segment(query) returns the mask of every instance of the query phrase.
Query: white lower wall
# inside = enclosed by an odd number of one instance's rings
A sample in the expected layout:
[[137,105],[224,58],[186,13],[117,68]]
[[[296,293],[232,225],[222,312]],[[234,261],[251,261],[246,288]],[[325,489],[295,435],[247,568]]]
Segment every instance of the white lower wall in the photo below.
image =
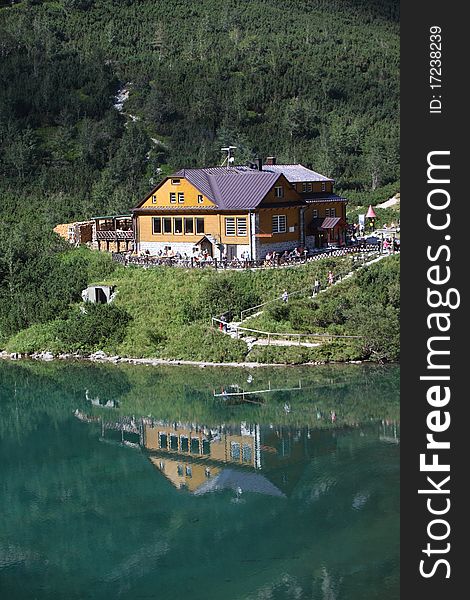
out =
[[166,248],[170,247],[173,252],[180,252],[183,256],[185,252],[190,258],[193,254],[194,244],[186,242],[140,242],[138,245],[138,252],[144,252],[149,251],[150,255],[157,255],[160,250],[164,253]]

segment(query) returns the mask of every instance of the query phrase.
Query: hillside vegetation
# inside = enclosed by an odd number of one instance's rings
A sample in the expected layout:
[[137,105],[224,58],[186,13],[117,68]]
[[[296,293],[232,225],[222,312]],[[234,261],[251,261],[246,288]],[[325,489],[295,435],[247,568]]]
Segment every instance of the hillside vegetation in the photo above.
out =
[[[350,259],[329,259],[291,269],[219,273],[203,270],[118,268],[107,278],[107,282],[117,285],[118,294],[113,305],[90,305],[85,312],[73,306],[62,317],[35,324],[8,339],[5,344],[8,351],[26,353],[41,351],[89,353],[98,350],[122,356],[221,362],[241,361],[302,363],[311,361],[350,360],[358,359],[397,360],[399,353],[398,296],[399,266],[398,257],[391,257],[376,264],[357,271],[353,278],[322,293],[315,300],[309,297],[313,281],[318,277],[323,283],[330,268],[337,274],[345,274],[354,266]],[[242,310],[279,296],[286,287],[291,292],[300,290],[306,292],[287,304],[271,303],[256,324],[268,331],[330,332],[338,334],[359,335],[358,339],[347,343],[343,340],[313,348],[256,347],[249,353],[245,341],[232,338],[211,327],[211,317],[230,310],[236,315]]]
[[[335,178],[342,189],[360,192],[361,201],[366,204],[368,192],[388,185],[398,190],[399,166],[398,106],[399,102],[399,42],[398,1],[392,0],[234,0],[228,4],[213,0],[140,0],[28,0],[0,3],[0,149],[1,201],[3,210],[22,204],[26,216],[40,207],[52,223],[128,209],[164,174],[177,167],[219,164],[221,145],[236,144],[238,161],[275,154],[281,162],[301,162]],[[133,121],[113,108],[114,95],[125,85],[130,93],[123,112],[136,116]]]
[[[301,162],[337,179],[338,188],[350,193],[355,206],[378,202],[398,191],[398,100],[399,51],[398,2],[393,0],[235,0],[229,4],[211,0],[138,0],[7,0],[0,0],[0,346],[17,333],[35,325],[37,334],[45,335],[43,324],[72,319],[69,307],[80,300],[80,292],[89,281],[107,278],[114,269],[109,257],[74,251],[50,232],[55,224],[129,209],[164,175],[182,166],[219,164],[221,145],[236,144],[238,161],[275,154],[281,162]],[[122,289],[148,285],[149,299],[160,282],[176,308],[167,322],[188,324],[201,341],[190,350],[194,357],[201,347],[216,346],[212,333],[196,330],[207,315],[206,274],[179,275],[162,271],[152,275],[141,272],[119,276]],[[112,344],[127,352],[184,354],[185,339],[150,337],[137,326],[138,319],[131,309],[129,324],[124,313],[109,315],[109,323],[122,323],[140,339],[114,337]],[[78,312],[64,330],[43,339],[42,346],[86,330]],[[194,291],[192,304],[186,306],[175,291],[190,283]],[[254,282],[241,285],[250,301],[263,295]],[[121,112],[114,107],[116,94],[125,87],[130,93]],[[244,347],[228,341],[216,343],[231,344],[228,354],[238,356]],[[153,302],[148,303],[146,318],[154,318]],[[96,338],[106,334],[95,326]],[[96,323],[106,317],[95,313]],[[89,339],[76,344],[89,347]],[[94,338],[92,345],[104,343]]]

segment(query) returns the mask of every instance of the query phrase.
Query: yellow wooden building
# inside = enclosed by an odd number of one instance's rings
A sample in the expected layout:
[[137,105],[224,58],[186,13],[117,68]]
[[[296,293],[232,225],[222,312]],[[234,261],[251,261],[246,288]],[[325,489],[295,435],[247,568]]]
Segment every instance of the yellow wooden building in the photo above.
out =
[[180,254],[188,257],[205,250],[214,258],[239,258],[262,259],[271,251],[281,252],[299,247],[315,248],[328,242],[345,243],[346,212],[345,207],[347,200],[334,194],[332,180],[300,165],[278,165],[272,156],[265,165],[258,164],[257,168],[246,166],[237,166],[196,169],[183,169],[166,178],[133,209],[133,225],[136,251],[157,255]]

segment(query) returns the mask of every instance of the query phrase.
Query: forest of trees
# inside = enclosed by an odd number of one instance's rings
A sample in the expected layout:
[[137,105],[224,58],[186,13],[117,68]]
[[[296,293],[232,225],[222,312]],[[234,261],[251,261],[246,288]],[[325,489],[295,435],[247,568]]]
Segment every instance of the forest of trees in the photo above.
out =
[[[0,0],[0,301],[16,307],[23,282],[28,280],[28,289],[42,289],[46,274],[65,272],[62,288],[55,277],[57,297],[69,304],[69,278],[60,262],[64,248],[51,238],[50,229],[57,223],[128,210],[164,175],[180,167],[220,164],[222,144],[236,144],[238,162],[257,156],[277,155],[279,162],[300,162],[336,179],[338,190],[353,192],[355,201],[367,205],[370,195],[399,190],[399,2],[395,0],[235,0],[231,2],[180,0]],[[31,320],[31,311],[15,308],[15,315],[8,316],[9,331]],[[122,113],[114,107],[116,93],[126,87],[130,93]],[[41,269],[31,269],[31,258],[41,263]]]
[[[276,155],[280,161],[301,162],[335,178],[340,188],[368,191],[398,181],[399,156],[398,107],[399,99],[398,2],[390,0],[236,0],[232,2],[177,0],[58,0],[54,2],[29,0],[3,3],[0,13],[0,167],[3,194],[15,201],[23,194],[40,199],[53,221],[130,208],[161,174],[173,168],[219,164],[221,146],[229,143],[238,146],[237,158],[242,161],[255,156]],[[127,83],[131,94],[124,110],[139,117],[134,123],[113,108],[113,95]]]

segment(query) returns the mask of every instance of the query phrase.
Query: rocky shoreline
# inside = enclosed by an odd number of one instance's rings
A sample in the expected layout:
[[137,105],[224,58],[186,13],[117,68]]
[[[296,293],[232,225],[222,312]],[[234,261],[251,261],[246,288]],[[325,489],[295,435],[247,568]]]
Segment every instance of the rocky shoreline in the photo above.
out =
[[[302,365],[291,365],[283,363],[231,362],[211,362],[174,359],[144,358],[133,358],[117,356],[111,356],[102,351],[98,351],[89,355],[83,355],[76,353],[63,353],[55,355],[50,352],[33,353],[31,354],[9,353],[5,351],[0,351],[0,359],[9,360],[38,360],[47,362],[55,360],[74,360],[87,361],[99,363],[125,364],[158,366],[163,365],[182,365],[197,366],[201,368],[210,367],[239,367],[246,368],[269,367],[310,366],[315,366],[327,364],[325,361],[302,363]],[[348,361],[348,364],[360,364],[365,361]]]

